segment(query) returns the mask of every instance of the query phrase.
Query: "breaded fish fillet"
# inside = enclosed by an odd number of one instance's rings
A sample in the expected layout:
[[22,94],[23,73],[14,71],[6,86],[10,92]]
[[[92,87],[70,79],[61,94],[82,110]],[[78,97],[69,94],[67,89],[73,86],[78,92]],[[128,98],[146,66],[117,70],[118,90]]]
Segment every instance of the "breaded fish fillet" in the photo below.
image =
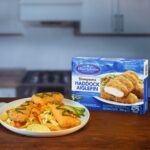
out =
[[51,110],[54,116],[58,123],[59,123],[60,127],[64,128],[68,128],[73,127],[79,125],[80,125],[81,122],[79,118],[75,116],[65,115],[64,110],[62,109],[58,109],[58,107],[57,109],[58,105],[52,105],[51,108]]
[[124,73],[130,74],[137,78],[138,80],[139,78],[136,72],[129,70]]
[[138,99],[136,95],[132,93],[129,93],[129,95],[125,97],[122,98],[116,97],[105,92],[103,87],[101,87],[101,97],[105,99],[113,101],[118,102],[124,103],[131,104],[138,102]]
[[24,103],[18,107],[11,109],[7,112],[11,120],[14,121],[22,122],[22,123],[27,121],[30,114],[31,110],[32,109],[34,104],[33,103],[33,102],[28,101]]
[[127,97],[119,98],[117,98],[117,101],[122,103],[133,104],[139,101],[138,100],[138,99],[136,95],[132,93],[130,93]]
[[121,75],[123,76],[127,79],[131,81],[133,85],[134,85],[138,84],[139,80],[135,75],[131,74],[131,72],[126,72]]
[[52,113],[51,110],[47,110],[49,111],[46,111],[39,115],[39,119],[41,123],[42,124],[46,125],[51,131],[56,131],[61,130],[61,129],[55,118]]
[[143,84],[138,83],[133,91],[134,94],[137,95],[138,98],[143,99],[144,97],[144,88]]
[[118,76],[114,79],[117,80],[124,84],[127,88],[130,93],[134,88],[134,86],[132,82],[128,79],[121,75]]
[[118,80],[114,79],[113,79],[109,82],[108,82],[104,88],[104,91],[108,93],[117,97],[123,97],[128,95],[130,91],[128,90],[127,86],[123,84],[123,83]]
[[110,94],[108,94],[108,93],[104,91],[104,87],[102,85],[101,87],[101,97],[104,99],[108,100],[112,100],[113,101],[114,100],[114,96]]
[[112,79],[108,82],[104,88],[104,91],[107,93],[112,95],[116,97],[122,98],[128,96],[130,92],[131,92],[135,89],[137,84],[139,83],[139,79],[137,74],[135,72],[131,71],[127,71],[119,75],[113,79]]
[[63,102],[61,101],[65,98],[64,97],[61,93],[57,92],[47,92],[43,93],[39,93],[32,95],[32,101],[33,99],[34,103],[44,105],[48,103],[52,103],[59,104]]
[[22,111],[18,112],[14,109],[10,109],[12,110],[9,110],[8,114],[9,114],[11,120],[13,121],[26,122],[28,119],[30,112],[28,111]]

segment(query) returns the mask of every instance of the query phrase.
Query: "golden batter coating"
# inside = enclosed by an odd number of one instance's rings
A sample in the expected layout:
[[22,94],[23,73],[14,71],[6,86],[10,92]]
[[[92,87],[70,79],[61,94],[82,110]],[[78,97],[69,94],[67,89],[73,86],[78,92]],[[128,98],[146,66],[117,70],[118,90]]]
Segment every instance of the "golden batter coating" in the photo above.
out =
[[120,98],[116,98],[116,101],[119,102],[123,103],[132,104],[138,102],[138,99],[136,95],[132,93],[131,93],[126,97]]
[[123,76],[129,80],[131,81],[134,86],[137,84],[138,84],[139,80],[137,77],[129,72],[126,72],[121,75]]
[[[126,86],[127,85],[125,85],[121,82],[119,80],[113,79],[105,85],[108,87],[111,87],[118,90],[118,92],[123,92],[123,96],[120,97],[122,97],[127,96],[129,93],[130,92]],[[106,92],[106,91],[105,90],[105,92]],[[114,94],[115,94],[115,93],[114,92]],[[117,93],[116,92],[116,94],[117,94]]]
[[116,97],[105,92],[103,87],[101,87],[101,97],[105,99],[113,101],[118,102],[129,104],[132,104],[138,102],[138,98],[135,94],[131,93],[129,93],[129,95],[125,97],[122,98]]
[[63,99],[64,99],[64,97],[61,93],[57,92],[47,92],[43,93],[39,93],[35,94],[32,96],[32,101],[33,99],[34,103],[44,105],[48,103],[50,103],[61,104]]
[[139,78],[137,74],[133,71],[130,71],[130,70],[118,75],[113,79],[109,80],[106,84],[107,85],[101,86],[101,97],[105,99],[114,101],[124,103],[128,103],[130,104],[135,103],[139,101],[139,97],[141,99],[143,99],[144,94],[144,90],[143,83],[141,83]]
[[129,92],[131,92],[134,88],[134,86],[132,82],[128,79],[121,75],[118,76],[114,79],[119,81],[126,86]]
[[38,117],[41,124],[45,125],[50,129],[52,130],[50,131],[56,131],[61,130],[61,129],[55,118],[52,113],[50,109],[49,110],[45,110],[44,112],[39,115],[39,117]]
[[137,78],[138,80],[139,78],[136,72],[129,70],[124,73],[130,74]]
[[110,100],[114,100],[114,96],[109,94],[104,91],[104,87],[102,85],[101,87],[101,96],[103,99]]
[[22,122],[22,123],[27,121],[30,114],[31,110],[32,109],[34,105],[33,102],[29,101],[28,101],[24,103],[18,107],[11,109],[7,112],[11,120],[16,122],[17,121]]
[[75,116],[69,116],[64,114],[64,110],[58,108],[57,109],[58,105],[52,105],[51,108],[51,110],[53,114],[60,126],[60,127],[64,128],[68,128],[76,126],[78,126],[81,122],[79,118]]
[[143,84],[139,83],[138,83],[135,88],[133,92],[136,96],[137,94],[137,96],[139,99],[143,99],[144,97],[144,88]]
[[16,112],[15,109],[11,109],[8,113],[10,117],[11,120],[13,121],[26,122],[28,119],[30,112],[28,111],[21,111],[21,113]]
[[102,86],[104,86],[104,91],[109,94],[119,98],[127,97],[131,92],[135,94],[140,98],[143,98],[143,91],[144,93],[143,85],[144,84],[140,83],[140,80],[137,74],[133,71],[129,71],[131,70],[127,71],[121,74],[116,76],[115,78],[108,80],[107,84],[105,80],[105,86],[103,83]]

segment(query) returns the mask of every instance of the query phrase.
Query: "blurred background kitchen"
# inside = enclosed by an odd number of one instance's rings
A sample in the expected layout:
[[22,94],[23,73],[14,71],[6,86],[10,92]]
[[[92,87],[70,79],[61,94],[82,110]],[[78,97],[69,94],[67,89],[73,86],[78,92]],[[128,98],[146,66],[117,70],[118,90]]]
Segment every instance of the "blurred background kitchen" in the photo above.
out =
[[43,91],[61,91],[66,97],[70,97],[71,91],[71,57],[80,56],[118,57],[139,58],[150,58],[150,0],[0,0],[0,97],[30,97],[33,93]]

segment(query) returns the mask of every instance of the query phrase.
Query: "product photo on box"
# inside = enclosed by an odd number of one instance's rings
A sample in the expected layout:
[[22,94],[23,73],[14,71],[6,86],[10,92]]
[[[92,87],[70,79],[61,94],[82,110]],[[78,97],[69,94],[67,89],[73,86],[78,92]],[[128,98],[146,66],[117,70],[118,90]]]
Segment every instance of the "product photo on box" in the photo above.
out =
[[97,110],[126,112],[130,112],[140,114],[142,114],[146,112],[148,108],[148,60],[142,59],[135,59],[113,58],[115,59],[92,57],[75,57],[72,61],[72,96],[73,100],[77,101],[85,106],[91,110]]

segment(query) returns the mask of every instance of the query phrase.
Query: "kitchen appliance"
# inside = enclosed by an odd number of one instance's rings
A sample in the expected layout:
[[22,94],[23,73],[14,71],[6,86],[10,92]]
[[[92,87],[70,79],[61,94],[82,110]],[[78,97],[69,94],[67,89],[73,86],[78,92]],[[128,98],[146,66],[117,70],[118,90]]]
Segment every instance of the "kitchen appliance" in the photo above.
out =
[[33,96],[31,95],[38,92],[42,92],[55,91],[60,92],[65,95],[66,98],[70,98],[71,96],[71,72],[69,71],[28,71],[25,75],[21,82],[20,83],[17,87],[17,97],[28,97]]

